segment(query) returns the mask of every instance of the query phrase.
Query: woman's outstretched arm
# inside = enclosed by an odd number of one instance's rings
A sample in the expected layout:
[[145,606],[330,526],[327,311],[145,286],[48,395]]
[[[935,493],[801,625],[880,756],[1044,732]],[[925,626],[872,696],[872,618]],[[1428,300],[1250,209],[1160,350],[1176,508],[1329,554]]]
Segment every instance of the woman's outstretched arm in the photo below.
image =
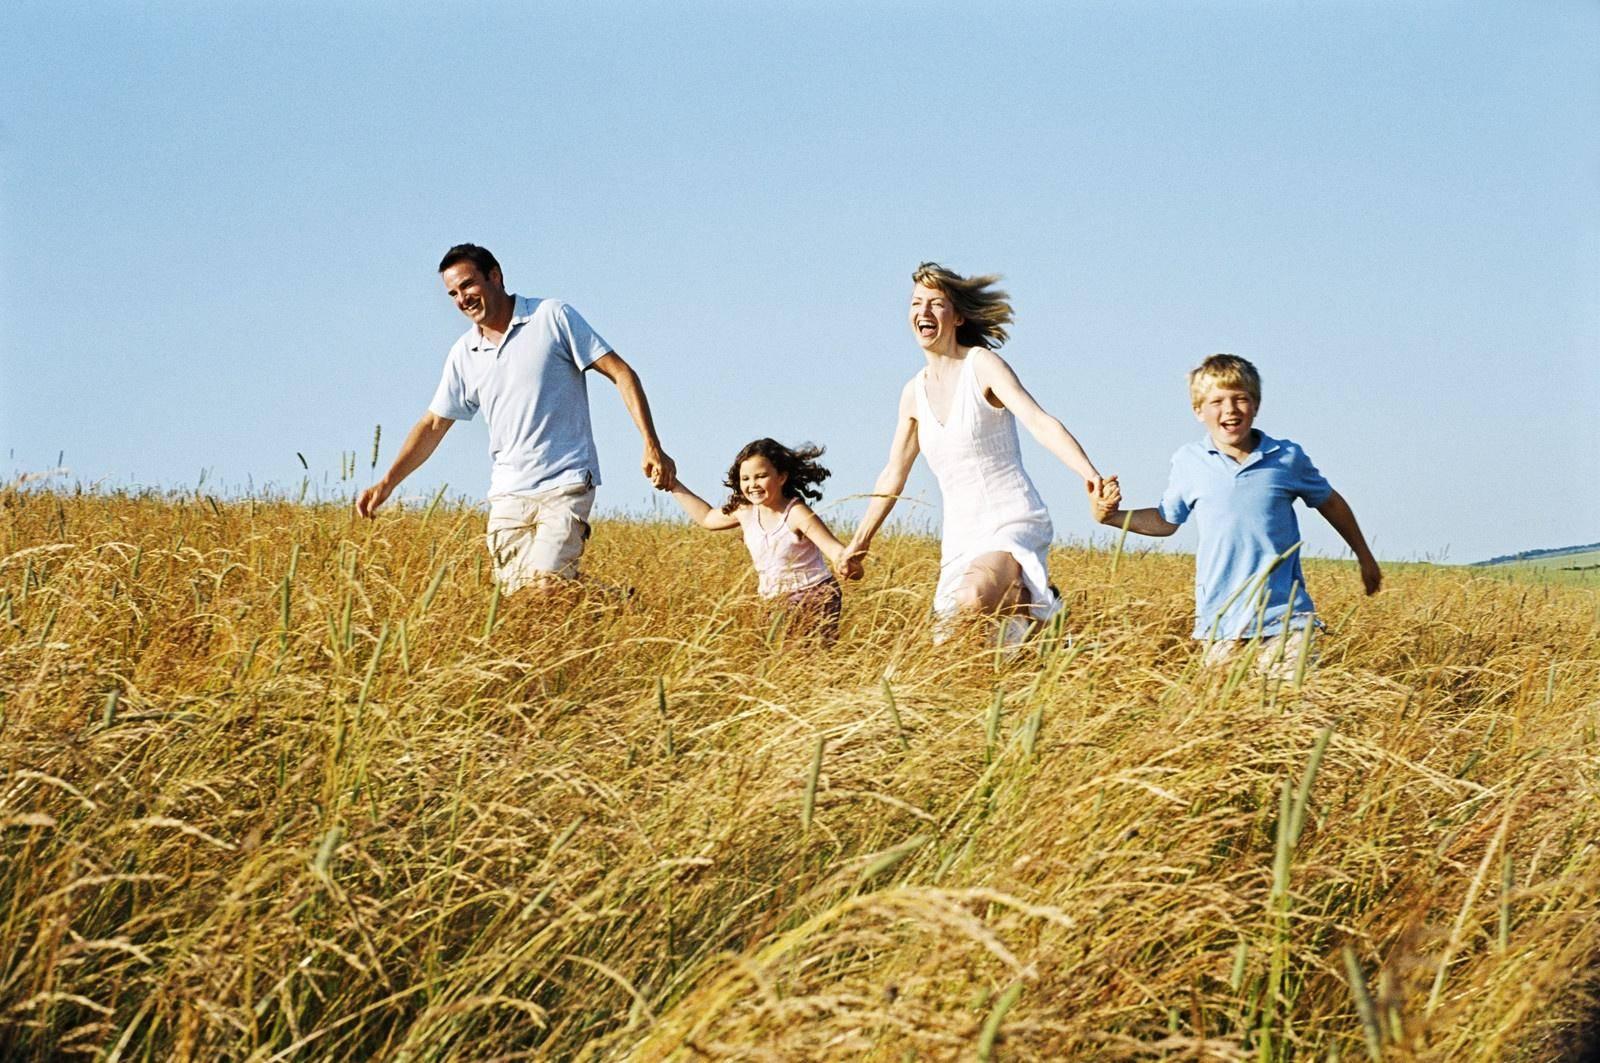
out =
[[980,390],[994,395],[1005,408],[1009,410],[1037,441],[1067,466],[1077,473],[1096,491],[1102,478],[1080,444],[1058,419],[1044,410],[1025,388],[1010,366],[997,354],[985,348],[973,347],[969,356],[976,359],[974,365]]
[[864,554],[901,494],[920,450],[917,435],[913,382],[908,382],[901,395],[896,425],[887,462],[877,478],[867,510],[845,551],[846,567]]

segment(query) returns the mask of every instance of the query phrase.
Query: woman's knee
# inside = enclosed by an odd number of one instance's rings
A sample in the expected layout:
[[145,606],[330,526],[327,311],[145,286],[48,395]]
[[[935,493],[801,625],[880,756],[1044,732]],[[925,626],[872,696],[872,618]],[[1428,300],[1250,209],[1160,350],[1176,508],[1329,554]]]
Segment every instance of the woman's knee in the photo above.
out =
[[991,611],[993,606],[985,592],[986,588],[980,580],[968,579],[956,588],[953,597],[956,610],[961,613],[978,613]]

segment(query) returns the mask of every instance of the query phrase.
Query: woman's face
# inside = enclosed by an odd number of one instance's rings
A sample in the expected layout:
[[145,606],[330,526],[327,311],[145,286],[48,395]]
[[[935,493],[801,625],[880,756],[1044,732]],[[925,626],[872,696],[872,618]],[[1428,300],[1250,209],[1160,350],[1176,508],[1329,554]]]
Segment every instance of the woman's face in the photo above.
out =
[[964,319],[955,311],[948,297],[942,290],[918,283],[914,286],[910,307],[910,324],[920,346],[926,350],[949,350],[954,348],[957,327],[964,323]]

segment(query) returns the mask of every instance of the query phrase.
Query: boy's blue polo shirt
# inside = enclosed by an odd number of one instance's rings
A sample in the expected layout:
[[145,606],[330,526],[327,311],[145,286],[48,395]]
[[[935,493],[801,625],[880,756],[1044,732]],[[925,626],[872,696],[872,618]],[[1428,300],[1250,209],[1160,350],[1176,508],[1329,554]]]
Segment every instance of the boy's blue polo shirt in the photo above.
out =
[[[1209,437],[1182,447],[1173,456],[1169,484],[1158,508],[1163,520],[1182,525],[1193,513],[1198,519],[1199,541],[1196,558],[1196,638],[1239,639],[1255,636],[1258,613],[1262,637],[1283,632],[1286,614],[1312,613],[1315,607],[1307,593],[1298,549],[1271,568],[1278,557],[1302,540],[1293,503],[1298,497],[1314,508],[1326,502],[1333,490],[1297,443],[1272,438],[1257,429],[1257,449],[1238,464],[1220,451]],[[1271,567],[1262,591],[1259,578]]]

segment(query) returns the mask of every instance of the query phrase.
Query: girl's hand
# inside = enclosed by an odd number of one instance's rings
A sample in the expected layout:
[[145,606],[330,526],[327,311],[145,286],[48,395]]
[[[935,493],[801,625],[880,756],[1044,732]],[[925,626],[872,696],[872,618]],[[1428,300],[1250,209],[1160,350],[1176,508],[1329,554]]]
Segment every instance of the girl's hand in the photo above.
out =
[[866,554],[866,547],[853,539],[843,550],[836,559],[835,568],[839,576],[847,580],[861,580],[864,570],[864,561]]
[[670,491],[676,482],[676,469],[674,461],[658,447],[646,443],[641,463],[641,471],[657,490]]

